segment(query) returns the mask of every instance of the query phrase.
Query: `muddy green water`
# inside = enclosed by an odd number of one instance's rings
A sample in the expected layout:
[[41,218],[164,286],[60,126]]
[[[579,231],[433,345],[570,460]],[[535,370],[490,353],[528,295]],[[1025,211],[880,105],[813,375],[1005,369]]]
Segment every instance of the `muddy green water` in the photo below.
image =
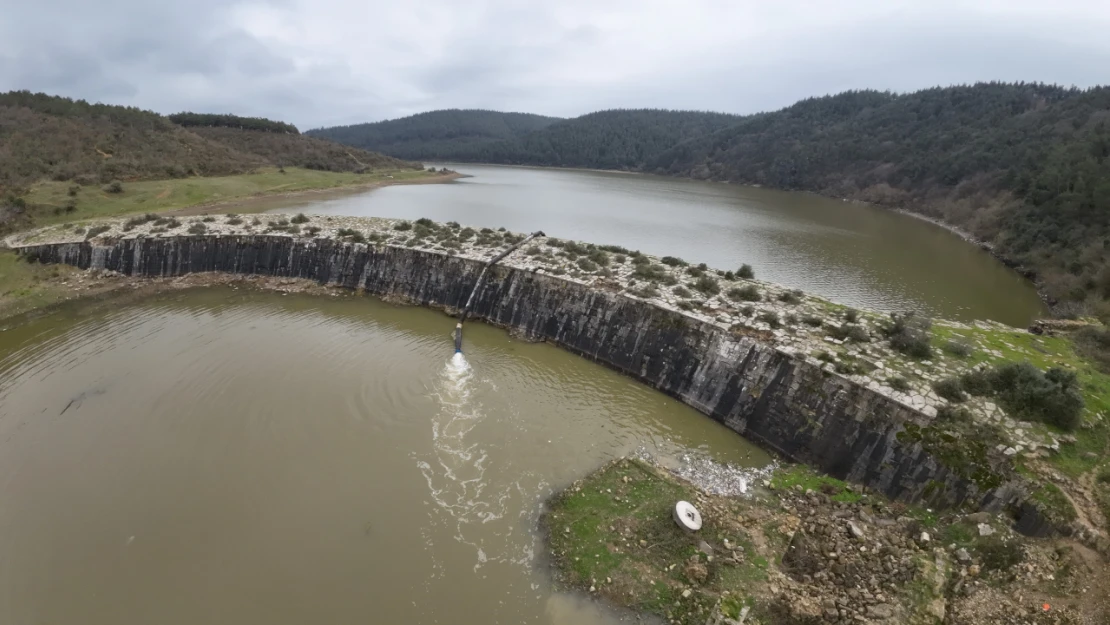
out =
[[725,270],[751,263],[759,278],[817,294],[841,303],[886,311],[916,310],[957,320],[990,319],[1022,327],[1046,312],[1032,284],[980,249],[938,226],[884,209],[804,194],[646,175],[459,164],[450,167],[473,177],[446,184],[389,187],[353,195],[273,201],[276,210],[349,215],[431,219],[528,232],[541,229],[551,236],[624,246],[661,256],[670,254]]
[[466,362],[452,359],[452,319],[434,311],[388,305],[367,296],[312,297],[217,289],[167,294],[109,311],[72,308],[0,331],[0,623],[67,625],[385,623],[616,623],[624,619],[583,598],[553,589],[535,526],[544,498],[610,459],[643,448],[676,466],[684,453],[750,466],[767,463],[767,457],[738,436],[673,400],[555,347],[514,341],[503,331],[473,322],[466,332]]

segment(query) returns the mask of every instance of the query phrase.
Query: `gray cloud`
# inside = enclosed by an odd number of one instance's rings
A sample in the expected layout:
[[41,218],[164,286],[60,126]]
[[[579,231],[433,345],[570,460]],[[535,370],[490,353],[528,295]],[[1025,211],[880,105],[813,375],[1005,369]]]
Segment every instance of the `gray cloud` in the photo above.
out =
[[27,89],[171,112],[185,110],[231,112],[284,119],[303,127],[383,119],[439,108],[479,107],[569,116],[612,107],[696,108],[743,113],[777,108],[807,96],[861,88],[905,90],[983,80],[1027,80],[1086,86],[1107,82],[1110,63],[1110,5],[1096,1],[1062,0],[1051,3],[1011,0],[891,2],[887,0],[847,0],[836,3],[796,0],[773,3],[729,0],[567,0],[557,3],[479,0],[463,3],[434,0],[411,3],[344,0],[196,0],[186,4],[139,0],[47,0],[36,2],[0,1],[0,89]]

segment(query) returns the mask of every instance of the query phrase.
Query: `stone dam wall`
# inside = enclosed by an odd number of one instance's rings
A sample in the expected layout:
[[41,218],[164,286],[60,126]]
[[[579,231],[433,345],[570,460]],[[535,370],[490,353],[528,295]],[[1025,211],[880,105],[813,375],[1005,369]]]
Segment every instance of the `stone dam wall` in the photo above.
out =
[[[1008,509],[1027,533],[1047,532],[1034,507],[1021,504],[1025,494],[1015,485],[982,482],[948,458],[949,467],[918,438],[905,436],[906,429],[926,428],[932,420],[922,413],[852,381],[779,350],[755,336],[737,334],[644,301],[548,275],[496,265],[475,297],[471,316],[508,329],[517,337],[546,341],[617,370],[682,401],[742,435],[787,458],[814,466],[836,477],[864,485],[891,498],[943,507],[967,505],[987,509]],[[200,271],[301,278],[453,311],[465,303],[484,265],[483,261],[402,247],[264,235],[205,235],[108,240],[30,245],[17,250],[30,260],[109,270],[140,277],[172,277]]]

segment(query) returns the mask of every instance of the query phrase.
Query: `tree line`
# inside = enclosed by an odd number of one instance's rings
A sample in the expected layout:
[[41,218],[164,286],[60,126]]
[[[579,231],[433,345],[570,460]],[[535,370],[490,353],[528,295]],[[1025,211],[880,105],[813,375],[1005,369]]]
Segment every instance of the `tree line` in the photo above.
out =
[[207,114],[187,112],[168,115],[168,119],[174,123],[184,127],[222,127],[265,132],[292,134],[301,134],[296,126],[288,123],[255,117],[244,117],[228,114]]

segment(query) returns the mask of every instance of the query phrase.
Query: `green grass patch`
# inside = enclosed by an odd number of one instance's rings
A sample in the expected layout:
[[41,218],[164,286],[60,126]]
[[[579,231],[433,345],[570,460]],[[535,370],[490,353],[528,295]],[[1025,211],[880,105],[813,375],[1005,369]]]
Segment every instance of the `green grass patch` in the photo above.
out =
[[849,489],[847,483],[832,477],[821,474],[804,465],[791,465],[791,466],[778,469],[771,478],[771,487],[777,490],[791,490],[798,486],[803,491],[811,490],[824,493],[830,497],[833,501],[849,503],[857,502],[863,498],[862,494]]
[[[71,182],[42,182],[34,185],[25,199],[29,205],[37,207],[35,225],[45,225],[67,221],[120,216],[133,213],[157,212],[219,202],[242,200],[252,197],[309,190],[338,188],[387,180],[391,182],[414,180],[431,177],[427,172],[413,170],[382,171],[366,174],[286,168],[284,174],[275,169],[264,169],[255,173],[220,177],[200,177],[147,181],[125,182],[120,193],[107,193],[98,186],[83,186],[71,196]],[[67,214],[65,207],[70,200],[75,200],[76,210]]]

